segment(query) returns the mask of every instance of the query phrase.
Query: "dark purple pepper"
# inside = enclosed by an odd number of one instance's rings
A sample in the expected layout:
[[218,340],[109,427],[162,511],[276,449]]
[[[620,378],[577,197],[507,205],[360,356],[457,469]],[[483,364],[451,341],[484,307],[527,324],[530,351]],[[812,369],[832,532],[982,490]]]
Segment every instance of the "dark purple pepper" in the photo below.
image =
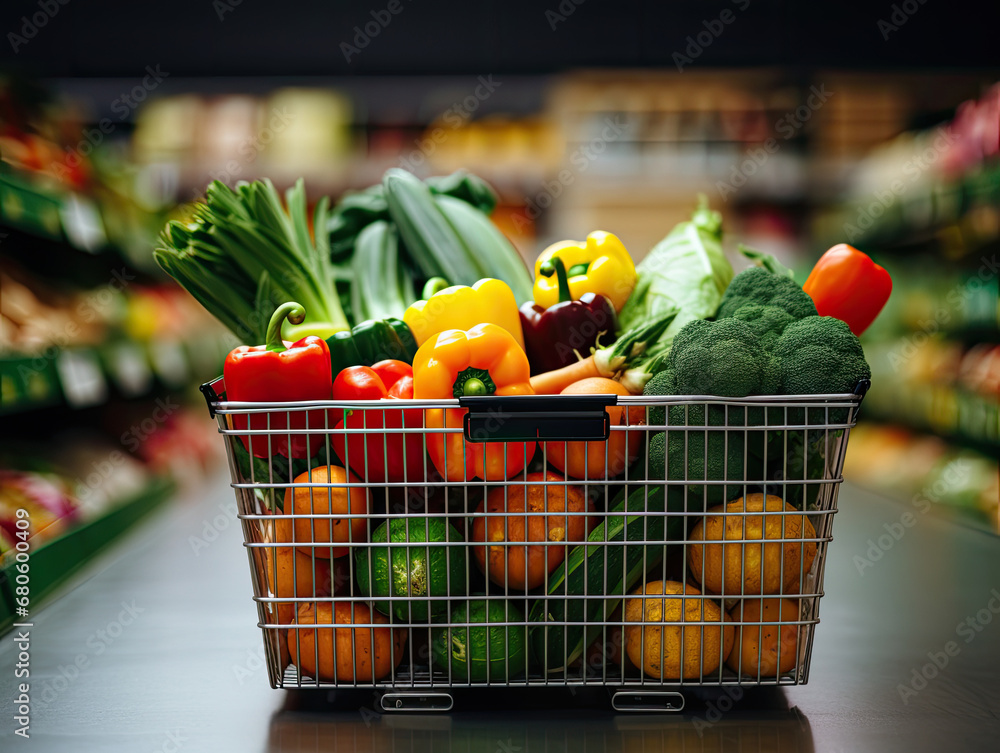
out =
[[533,302],[522,304],[520,314],[526,350],[533,375],[564,367],[590,355],[590,349],[598,344],[605,346],[616,340],[617,318],[613,305],[607,297],[594,293],[586,293],[577,300],[571,300],[565,268],[561,260],[555,258],[544,264],[541,273],[547,275],[556,274],[559,282],[560,302],[546,309]]

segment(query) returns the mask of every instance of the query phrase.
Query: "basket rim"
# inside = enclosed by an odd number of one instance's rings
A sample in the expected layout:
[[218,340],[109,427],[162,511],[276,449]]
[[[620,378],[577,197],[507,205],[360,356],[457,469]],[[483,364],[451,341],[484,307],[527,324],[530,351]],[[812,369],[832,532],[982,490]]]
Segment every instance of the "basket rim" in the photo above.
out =
[[[641,395],[602,395],[606,404],[639,407],[658,407],[702,405],[719,405],[729,407],[810,407],[843,408],[859,407],[870,386],[870,380],[861,380],[853,392],[794,395],[755,395],[738,398],[714,395],[679,395],[663,396]],[[468,407],[470,398],[425,399],[353,400],[270,401],[264,402],[226,401],[224,380],[222,376],[201,385],[200,389],[205,396],[209,411],[213,418],[219,413],[316,409],[339,410],[372,409],[375,404],[384,410],[427,409],[458,409]],[[524,405],[537,401],[539,410],[579,399],[580,395],[531,395],[527,396],[494,396],[472,400],[486,400],[499,405],[506,403]]]

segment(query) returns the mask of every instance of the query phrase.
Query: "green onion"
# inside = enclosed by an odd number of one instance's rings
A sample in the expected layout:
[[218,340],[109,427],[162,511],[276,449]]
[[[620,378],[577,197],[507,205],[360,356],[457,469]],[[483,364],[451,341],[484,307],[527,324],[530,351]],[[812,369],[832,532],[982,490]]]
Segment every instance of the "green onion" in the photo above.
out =
[[645,325],[623,333],[613,345],[595,350],[594,359],[598,371],[607,378],[612,378],[621,371],[637,367],[641,363],[659,352],[656,346],[659,339],[679,313],[679,309],[674,308],[656,316]]
[[301,179],[285,194],[287,210],[270,180],[240,183],[235,190],[216,180],[208,187],[204,201],[196,206],[190,223],[171,221],[161,234],[161,245],[153,254],[159,265],[243,342],[263,343],[268,322],[276,306],[292,300],[300,302],[308,314],[305,323],[285,329],[294,340],[306,333],[325,336],[350,328],[335,287],[342,274],[330,261],[329,237],[323,231],[327,226],[328,201],[324,198],[315,206],[314,227],[320,229],[314,242],[309,229],[305,188]]

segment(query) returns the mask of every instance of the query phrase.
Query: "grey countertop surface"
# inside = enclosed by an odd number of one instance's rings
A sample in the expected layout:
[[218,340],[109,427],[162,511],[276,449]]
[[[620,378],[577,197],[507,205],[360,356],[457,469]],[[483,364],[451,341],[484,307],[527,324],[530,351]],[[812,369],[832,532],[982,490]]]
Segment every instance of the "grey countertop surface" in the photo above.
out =
[[465,694],[451,714],[376,714],[373,695],[361,692],[330,700],[327,693],[272,690],[269,685],[232,492],[220,477],[168,505],[97,562],[76,587],[34,615],[30,636],[30,739],[15,737],[12,710],[16,696],[17,631],[0,637],[0,747],[5,751],[301,751],[467,750],[512,753],[535,750],[834,751],[995,751],[1000,734],[1000,538],[960,526],[845,484],[841,492],[808,685],[783,689],[748,690],[734,702],[716,692],[690,698],[684,713],[676,715],[615,714],[605,694]]

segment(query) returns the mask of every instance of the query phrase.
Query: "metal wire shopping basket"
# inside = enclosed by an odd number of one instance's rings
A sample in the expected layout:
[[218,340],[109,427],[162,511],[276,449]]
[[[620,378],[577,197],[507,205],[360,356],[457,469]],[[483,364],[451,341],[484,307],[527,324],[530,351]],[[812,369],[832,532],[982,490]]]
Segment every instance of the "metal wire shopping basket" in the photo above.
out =
[[685,687],[806,683],[847,439],[868,382],[851,394],[732,398],[593,395],[279,403],[227,403],[222,378],[201,387],[226,443],[272,688],[374,688],[386,709],[449,709],[454,687],[607,687],[617,709],[680,709]]

